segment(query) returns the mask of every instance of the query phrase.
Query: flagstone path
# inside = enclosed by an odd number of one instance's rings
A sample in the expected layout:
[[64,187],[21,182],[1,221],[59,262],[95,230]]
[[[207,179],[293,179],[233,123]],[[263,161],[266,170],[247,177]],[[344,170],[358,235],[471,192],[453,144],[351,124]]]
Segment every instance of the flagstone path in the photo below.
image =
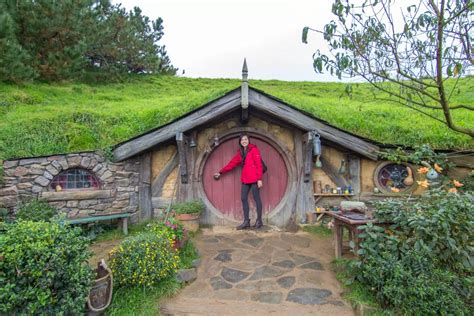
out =
[[329,266],[333,254],[332,239],[319,237],[306,233],[291,233],[270,231],[268,229],[260,231],[239,231],[231,230],[219,232],[206,230],[194,240],[201,256],[201,263],[197,272],[197,279],[181,291],[177,296],[161,302],[161,315],[326,315],[355,315],[349,304],[341,299],[340,294],[342,290]]

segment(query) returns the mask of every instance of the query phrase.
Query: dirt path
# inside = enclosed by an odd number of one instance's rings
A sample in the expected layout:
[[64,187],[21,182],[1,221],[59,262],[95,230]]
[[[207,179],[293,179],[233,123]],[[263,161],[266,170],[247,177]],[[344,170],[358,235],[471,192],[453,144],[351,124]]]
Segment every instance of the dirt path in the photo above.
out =
[[306,233],[289,233],[269,231],[249,231],[239,232],[232,230],[217,232],[208,230],[196,238],[195,242],[200,252],[202,261],[199,267],[197,280],[188,286],[178,295],[161,303],[161,315],[326,315],[353,315],[353,309],[339,297],[342,290],[334,274],[330,269],[330,262],[333,254],[332,239],[319,237]]

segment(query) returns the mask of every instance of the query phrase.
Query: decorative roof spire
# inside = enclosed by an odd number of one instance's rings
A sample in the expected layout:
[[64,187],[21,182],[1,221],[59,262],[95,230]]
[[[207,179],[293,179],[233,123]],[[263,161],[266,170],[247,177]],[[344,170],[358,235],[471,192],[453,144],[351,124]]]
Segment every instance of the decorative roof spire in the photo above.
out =
[[244,58],[244,61],[242,71],[242,81],[247,82],[248,74],[248,70],[246,60],[246,58]]
[[244,57],[244,61],[242,71],[242,75],[241,94],[241,105],[242,109],[247,109],[249,104],[249,99],[248,82],[247,77],[248,79],[248,70],[246,60]]

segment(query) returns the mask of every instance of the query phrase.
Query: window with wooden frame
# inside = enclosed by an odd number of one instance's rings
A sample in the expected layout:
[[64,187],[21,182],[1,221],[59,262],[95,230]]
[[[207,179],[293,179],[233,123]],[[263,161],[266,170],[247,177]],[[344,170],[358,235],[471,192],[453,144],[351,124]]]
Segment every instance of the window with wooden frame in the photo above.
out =
[[386,193],[408,193],[413,191],[416,187],[415,183],[416,183],[414,168],[408,164],[403,163],[383,162],[376,169],[374,173],[374,181],[376,186],[381,192]]
[[55,177],[51,183],[51,189],[56,191],[67,190],[95,190],[100,189],[100,183],[98,179],[90,171],[82,169],[77,168],[75,169],[69,169],[60,173]]

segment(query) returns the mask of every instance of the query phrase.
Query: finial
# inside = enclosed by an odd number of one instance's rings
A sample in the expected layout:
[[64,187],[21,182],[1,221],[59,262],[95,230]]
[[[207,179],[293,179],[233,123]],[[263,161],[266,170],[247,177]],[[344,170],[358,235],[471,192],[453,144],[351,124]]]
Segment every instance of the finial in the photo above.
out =
[[248,75],[248,70],[246,60],[246,58],[244,58],[244,61],[242,71],[242,81],[247,81]]

